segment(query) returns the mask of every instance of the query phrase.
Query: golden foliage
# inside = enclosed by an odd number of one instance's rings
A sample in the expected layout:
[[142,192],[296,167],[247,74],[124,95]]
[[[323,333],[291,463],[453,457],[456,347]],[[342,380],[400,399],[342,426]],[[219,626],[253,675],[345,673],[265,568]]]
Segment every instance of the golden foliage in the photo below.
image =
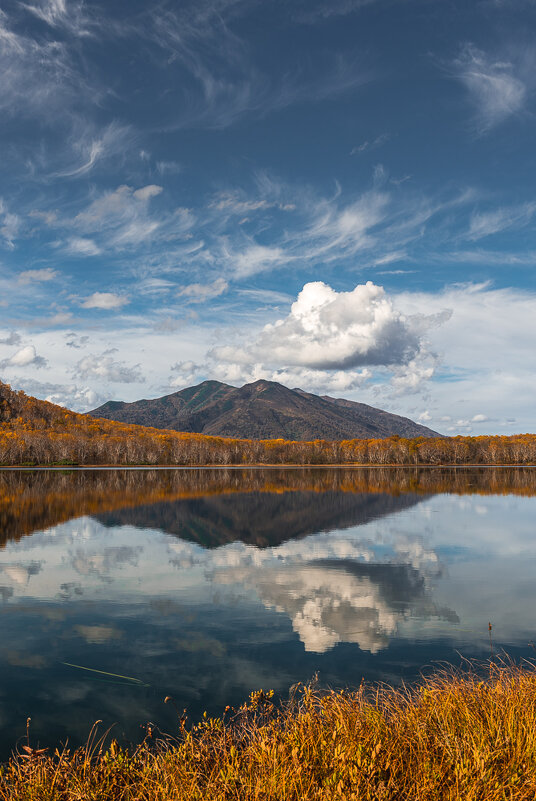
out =
[[160,738],[149,725],[145,741],[133,752],[127,752],[114,740],[106,750],[93,731],[86,747],[71,754],[67,749],[50,757],[44,749],[33,749],[29,740],[23,752],[13,757],[0,773],[0,800],[9,801],[74,801],[80,799],[155,801],[332,801],[410,801],[532,801],[536,795],[536,676],[532,668],[490,663],[485,680],[479,673],[440,672],[424,680],[418,688],[398,690],[383,686],[323,694],[310,687],[298,687],[289,703],[281,708],[274,706],[271,692],[255,691],[247,704],[216,719],[205,718],[190,730],[180,718],[178,738]]
[[14,392],[6,385],[0,383],[0,465],[39,465],[62,464],[89,465],[208,465],[285,464],[308,465],[363,464],[390,465],[536,464],[536,436],[527,434],[516,436],[446,437],[406,439],[395,436],[384,439],[329,441],[244,440],[177,432],[120,423],[75,413],[49,403]]

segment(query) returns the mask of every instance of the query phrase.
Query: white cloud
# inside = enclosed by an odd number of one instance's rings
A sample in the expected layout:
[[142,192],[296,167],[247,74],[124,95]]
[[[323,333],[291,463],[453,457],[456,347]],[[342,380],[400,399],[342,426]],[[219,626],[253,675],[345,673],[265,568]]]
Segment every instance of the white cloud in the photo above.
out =
[[177,292],[177,296],[186,298],[191,303],[201,303],[219,296],[226,292],[229,286],[227,281],[220,277],[211,283],[205,284],[196,283],[185,286]]
[[24,367],[33,366],[38,368],[47,366],[47,361],[42,357],[37,355],[35,347],[32,345],[27,345],[19,350],[10,357],[0,362],[0,366],[3,370],[8,367]]
[[82,307],[88,309],[96,309],[111,310],[118,309],[129,303],[129,299],[124,296],[109,292],[94,292],[93,294],[84,300],[81,304]]
[[2,238],[6,247],[11,250],[15,248],[14,240],[17,238],[22,222],[18,215],[10,212],[9,211],[4,201],[0,197],[0,235]]
[[508,229],[522,227],[530,222],[536,212],[536,203],[532,202],[528,202],[517,206],[500,208],[489,212],[474,212],[471,217],[469,230],[467,235],[469,239],[476,240],[501,232]]
[[354,155],[362,153],[371,150],[375,149],[388,141],[391,137],[389,134],[385,133],[378,136],[371,140],[366,140],[360,144],[352,148],[349,155]]
[[265,326],[254,344],[245,350],[223,347],[215,348],[212,355],[230,361],[251,361],[252,356],[263,361],[267,359],[282,365],[293,365],[324,370],[342,370],[358,366],[406,364],[420,351],[420,338],[411,319],[407,319],[397,310],[382,288],[369,281],[349,292],[337,292],[323,282],[313,282],[304,286],[286,318]]
[[142,383],[146,380],[141,373],[139,364],[128,366],[125,362],[115,361],[109,351],[98,355],[94,354],[90,354],[78,361],[75,367],[74,375],[84,380],[97,379],[101,382],[105,381],[113,383]]
[[170,367],[171,371],[178,374],[170,381],[170,386],[174,388],[179,387],[185,387],[191,385],[196,381],[201,369],[195,362],[189,360],[176,363]]
[[148,185],[146,186],[134,191],[133,195],[136,199],[144,201],[157,196],[163,191],[163,187],[156,185]]
[[0,339],[0,344],[7,345],[15,346],[21,343],[21,337],[16,331],[12,331],[5,337]]
[[256,244],[249,247],[243,252],[239,253],[234,257],[235,265],[235,273],[237,278],[241,278],[248,277],[273,268],[278,265],[284,264],[293,258],[284,252],[282,248],[278,247],[270,247]]
[[453,65],[458,78],[466,86],[477,113],[476,124],[479,132],[484,133],[502,122],[512,115],[521,111],[525,103],[527,92],[527,87],[521,77],[515,74],[515,66],[511,61],[492,58],[482,51],[472,45],[467,44]]
[[114,190],[102,193],[72,219],[61,221],[63,228],[75,228],[79,235],[90,236],[100,250],[113,250],[118,251],[140,247],[151,242],[167,242],[177,239],[188,239],[190,230],[195,222],[190,210],[180,207],[152,217],[149,210],[150,201],[162,192],[162,187],[151,184],[137,189],[123,184]]
[[75,385],[62,386],[55,387],[53,391],[46,396],[45,400],[67,408],[82,408],[86,409],[97,408],[95,407],[108,399],[100,395],[94,389],[87,387],[79,387]]
[[93,101],[98,93],[97,89],[89,86],[83,76],[76,68],[71,57],[67,43],[47,38],[40,40],[26,33],[22,34],[16,33],[12,28],[7,14],[0,9],[0,73],[2,77],[0,84],[0,109],[11,116],[16,116],[42,120],[46,119],[55,124],[60,120],[72,123],[72,102],[83,94],[86,105]]
[[344,392],[364,386],[374,375],[370,368],[377,368],[392,373],[390,391],[399,394],[420,392],[436,371],[437,357],[428,350],[425,338],[429,330],[443,324],[450,316],[448,309],[431,315],[421,313],[408,316],[403,315],[381,287],[369,282],[349,292],[337,292],[323,282],[313,282],[305,285],[286,318],[267,324],[249,345],[219,345],[208,352],[209,365],[213,374],[224,381],[237,382],[264,379],[278,381],[290,387],[298,386],[313,391]]
[[40,282],[49,282],[59,277],[58,271],[52,268],[43,268],[39,269],[22,271],[18,276],[19,283],[24,284],[28,284]]
[[64,251],[72,255],[81,256],[95,256],[100,254],[101,250],[95,242],[91,238],[77,237],[70,237],[63,247]]
[[250,46],[237,35],[227,21],[228,17],[248,8],[251,4],[225,0],[214,3],[188,3],[162,9],[152,15],[153,29],[144,30],[142,35],[149,36],[166,53],[168,69],[185,70],[196,87],[195,93],[184,92],[178,105],[180,110],[174,123],[174,128],[203,127],[219,129],[228,127],[246,114],[264,115],[300,103],[316,102],[342,94],[363,85],[370,80],[370,76],[342,52],[333,57],[318,52],[317,57],[321,65],[312,79],[304,70],[285,71],[275,83],[265,76],[252,61]]
[[85,9],[84,4],[81,0],[39,0],[35,3],[21,3],[20,5],[28,11],[52,27],[62,27],[68,29],[70,33],[80,36],[86,36],[90,34],[89,28],[92,22],[84,14]]
[[87,132],[88,123],[85,119],[80,131],[81,123],[75,123],[72,139],[74,153],[81,158],[82,162],[55,172],[54,177],[76,178],[88,173],[101,161],[122,155],[126,149],[132,137],[132,130],[127,126],[121,125],[115,122],[111,123],[98,133]]

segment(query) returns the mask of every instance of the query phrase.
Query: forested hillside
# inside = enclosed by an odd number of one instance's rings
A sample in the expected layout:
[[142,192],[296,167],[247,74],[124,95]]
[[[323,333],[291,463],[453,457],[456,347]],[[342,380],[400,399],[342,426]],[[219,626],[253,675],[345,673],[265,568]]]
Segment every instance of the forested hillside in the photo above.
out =
[[15,392],[7,385],[0,382],[0,465],[36,464],[121,465],[137,464],[156,465],[330,464],[396,464],[407,465],[430,464],[536,464],[536,435],[527,435],[506,437],[400,438],[302,441],[234,439],[176,432],[119,423],[75,413],[58,406]]

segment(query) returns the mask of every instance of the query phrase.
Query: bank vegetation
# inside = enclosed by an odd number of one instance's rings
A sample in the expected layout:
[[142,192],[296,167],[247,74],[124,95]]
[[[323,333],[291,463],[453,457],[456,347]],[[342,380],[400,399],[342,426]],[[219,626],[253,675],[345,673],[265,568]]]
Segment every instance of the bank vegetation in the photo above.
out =
[[52,754],[33,743],[30,734],[0,773],[0,800],[7,801],[202,801],[380,801],[532,801],[536,796],[536,676],[533,668],[490,663],[487,674],[448,671],[435,674],[418,686],[402,690],[384,686],[362,687],[356,691],[322,693],[309,686],[295,688],[290,702],[276,707],[270,693],[254,692],[247,704],[216,719],[206,718],[192,728],[179,716],[177,737],[163,737],[149,725],[145,741],[130,751],[114,741],[103,741],[93,732],[86,747],[72,753],[65,749]]

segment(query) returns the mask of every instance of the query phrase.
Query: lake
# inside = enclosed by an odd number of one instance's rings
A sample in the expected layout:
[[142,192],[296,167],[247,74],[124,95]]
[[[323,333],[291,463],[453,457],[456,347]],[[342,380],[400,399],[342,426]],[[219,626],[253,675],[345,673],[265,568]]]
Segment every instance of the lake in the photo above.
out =
[[[26,730],[26,718],[31,717],[32,744],[55,746],[68,738],[73,746],[85,741],[93,721],[101,719],[120,741],[139,742],[149,721],[170,733],[177,730],[177,711],[185,709],[192,720],[241,703],[253,689],[273,689],[284,698],[292,684],[317,675],[322,686],[355,687],[363,680],[397,682],[414,679],[443,661],[459,664],[464,659],[485,659],[503,649],[515,659],[536,657],[536,468],[279,468],[270,469],[172,469],[0,470],[0,758],[5,759]],[[491,645],[487,621],[493,625]]]

